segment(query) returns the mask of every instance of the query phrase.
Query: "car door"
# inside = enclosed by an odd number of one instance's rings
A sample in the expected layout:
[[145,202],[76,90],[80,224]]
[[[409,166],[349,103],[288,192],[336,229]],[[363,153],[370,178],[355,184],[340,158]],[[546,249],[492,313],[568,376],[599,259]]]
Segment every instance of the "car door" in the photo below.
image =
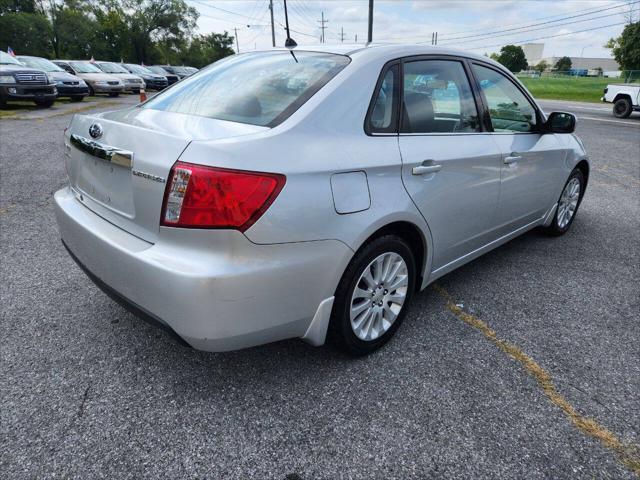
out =
[[437,270],[485,245],[493,239],[494,217],[498,204],[500,181],[501,153],[489,134],[484,133],[477,103],[471,88],[470,73],[464,60],[453,57],[418,57],[403,60],[402,101],[399,141],[402,163],[402,178],[406,189],[430,227],[433,243],[433,269]]
[[556,200],[558,179],[564,175],[563,164],[566,152],[554,134],[544,134],[542,126],[543,118],[535,105],[513,80],[493,66],[474,62],[471,67],[490,117],[491,135],[502,153],[500,200],[498,214],[499,234],[506,234],[539,220],[548,212]]

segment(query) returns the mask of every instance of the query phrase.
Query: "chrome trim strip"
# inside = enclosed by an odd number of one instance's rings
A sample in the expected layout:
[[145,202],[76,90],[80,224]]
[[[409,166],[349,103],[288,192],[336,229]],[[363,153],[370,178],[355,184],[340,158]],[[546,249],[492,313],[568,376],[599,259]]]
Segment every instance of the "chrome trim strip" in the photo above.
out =
[[122,150],[118,148],[104,145],[73,133],[70,137],[71,144],[81,151],[90,155],[100,158],[116,165],[119,165],[128,168],[132,168],[133,162],[133,152]]

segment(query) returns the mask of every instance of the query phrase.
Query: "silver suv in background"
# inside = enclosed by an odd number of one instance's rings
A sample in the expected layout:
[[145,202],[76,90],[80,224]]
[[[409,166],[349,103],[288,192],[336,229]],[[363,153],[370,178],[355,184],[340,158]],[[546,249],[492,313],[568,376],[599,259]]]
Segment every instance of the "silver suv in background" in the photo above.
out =
[[69,73],[83,79],[87,84],[89,88],[89,94],[94,95],[97,93],[105,93],[112,97],[116,97],[124,91],[125,86],[123,82],[119,79],[103,72],[90,61],[74,60],[53,60],[53,63],[57,65]]

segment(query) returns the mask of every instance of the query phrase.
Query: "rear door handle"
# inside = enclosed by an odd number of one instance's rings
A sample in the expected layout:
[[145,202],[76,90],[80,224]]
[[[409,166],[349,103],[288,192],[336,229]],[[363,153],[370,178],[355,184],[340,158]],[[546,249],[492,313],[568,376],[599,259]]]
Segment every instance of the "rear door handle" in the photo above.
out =
[[443,165],[432,165],[434,164],[428,165],[423,165],[425,164],[412,168],[412,174],[415,175],[421,175],[426,174],[435,173],[441,170],[442,166]]
[[504,160],[504,164],[510,164],[515,163],[522,160],[522,156],[515,153],[515,152],[510,155],[505,157]]

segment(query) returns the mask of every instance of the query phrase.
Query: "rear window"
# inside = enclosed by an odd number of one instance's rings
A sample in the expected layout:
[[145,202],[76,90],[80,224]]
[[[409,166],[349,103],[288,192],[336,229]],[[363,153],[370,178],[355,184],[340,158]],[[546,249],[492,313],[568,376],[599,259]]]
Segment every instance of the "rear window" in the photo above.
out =
[[268,52],[244,54],[226,58],[182,81],[144,104],[142,108],[148,108],[255,125],[272,127],[284,121],[351,61],[347,56],[325,53],[301,52]]

